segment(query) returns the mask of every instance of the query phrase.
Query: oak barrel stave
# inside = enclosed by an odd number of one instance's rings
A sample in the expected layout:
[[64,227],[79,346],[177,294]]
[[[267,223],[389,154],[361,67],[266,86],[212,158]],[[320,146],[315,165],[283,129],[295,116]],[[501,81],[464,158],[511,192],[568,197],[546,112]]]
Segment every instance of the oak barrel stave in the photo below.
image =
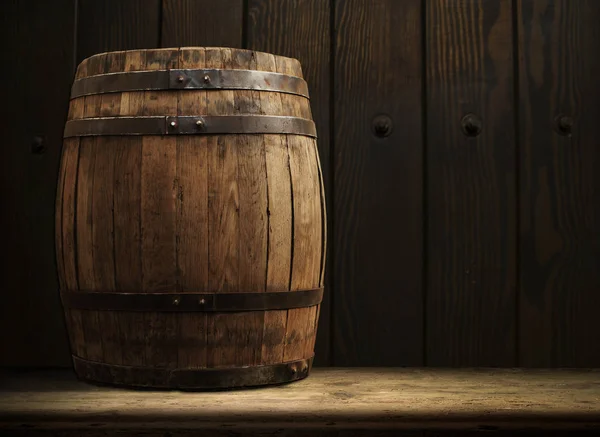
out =
[[[321,287],[324,262],[325,210],[315,138],[291,134],[221,134],[217,135],[185,135],[101,136],[65,138],[56,211],[58,269],[63,289],[71,291],[106,291],[132,293],[208,293],[291,292]],[[95,362],[130,369],[120,375],[119,381],[100,381],[131,385],[154,385],[140,383],[139,375],[127,382],[122,376],[151,369],[214,371],[219,369],[306,362],[312,357],[318,322],[318,305],[282,310],[227,312],[167,312],[114,311],[64,308],[74,356],[82,362]],[[302,96],[270,91],[188,89],[116,92],[78,97],[71,100],[68,120],[101,117],[203,115],[278,115],[311,119],[309,100]],[[217,68],[267,71],[303,77],[297,60],[252,51],[222,48],[183,48],[116,52],[96,55],[80,63],[75,79],[106,73],[183,68],[190,69]],[[291,381],[307,375],[309,370],[289,365],[294,373],[277,371],[272,374],[287,374]],[[85,379],[110,378],[110,372],[80,374]],[[243,378],[243,385],[251,385],[252,377]]]

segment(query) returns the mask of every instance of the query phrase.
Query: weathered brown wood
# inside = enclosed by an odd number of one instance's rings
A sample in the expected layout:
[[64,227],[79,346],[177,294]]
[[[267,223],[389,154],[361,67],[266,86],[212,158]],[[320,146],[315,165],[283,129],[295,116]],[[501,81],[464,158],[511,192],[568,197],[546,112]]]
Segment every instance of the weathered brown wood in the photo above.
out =
[[86,344],[82,319],[82,314],[81,310],[71,309],[66,309],[65,312],[71,346],[71,354],[83,357],[87,356],[86,348]]
[[[199,292],[229,293],[274,291],[287,292],[319,287],[322,278],[324,202],[317,150],[314,139],[297,135],[218,135],[119,137],[90,137],[80,140],[78,197],[76,217],[82,244],[77,246],[75,253],[87,290],[174,293]],[[106,363],[155,368],[208,368],[274,364],[313,356],[318,307],[288,310],[221,313],[120,312],[85,310],[78,313],[83,339],[83,351],[73,348],[78,356]],[[108,102],[101,93],[96,100],[85,97],[82,117],[117,116],[273,114],[310,117],[309,101],[305,97],[283,98],[281,93],[244,90],[171,90],[117,93]],[[295,60],[251,51],[222,48],[185,48],[122,52],[99,55],[83,61],[78,71],[81,76],[97,74],[104,68],[112,72],[175,68],[259,69],[301,75],[299,63]],[[62,168],[70,167],[66,159]]]
[[[234,139],[223,136],[211,136],[208,140],[208,212],[209,234],[209,289],[224,292],[241,292],[239,284],[239,205],[237,144]],[[212,314],[208,316],[207,326],[208,362],[209,367],[234,365],[239,364],[235,341],[245,328],[244,322],[247,317],[243,315],[232,318],[224,315]],[[208,97],[206,114],[211,115],[217,114],[230,115],[234,113],[234,91],[218,91],[218,95]],[[210,48],[205,51],[207,68],[225,68],[231,61],[231,49]],[[216,347],[218,343],[223,343],[222,348]],[[245,351],[249,351],[246,344]]]
[[205,0],[163,0],[162,5],[162,34],[161,47],[190,46],[215,46],[241,48],[243,44],[243,0],[224,0],[216,2]]
[[[178,184],[177,201],[177,267],[181,292],[209,292],[209,247],[208,242],[209,224],[208,220],[198,220],[198,217],[208,217],[208,137],[182,137],[177,138],[177,180]],[[207,314],[191,314],[179,315],[178,367],[207,367]],[[178,96],[178,115],[192,115],[205,112],[207,105],[207,91],[181,91]],[[205,52],[204,48],[190,49],[181,48],[179,55],[179,68],[203,68],[205,64]]]
[[[265,158],[267,230],[266,267],[266,282],[265,291],[272,292],[290,290],[291,253],[292,239],[292,212],[291,187],[289,167],[289,155],[287,149],[287,139],[285,135],[263,135]],[[286,330],[287,310],[267,311],[264,315],[264,321],[261,360],[261,364],[268,364],[282,362],[284,354],[284,342]],[[259,93],[260,105],[260,112],[264,114],[274,114],[282,112],[281,97],[275,93]],[[278,72],[274,56],[266,53],[256,52],[256,69],[263,71]]]
[[[600,425],[600,405],[597,401],[600,376],[597,370],[524,370],[414,369],[375,368],[371,369],[315,369],[310,377],[298,383],[258,390],[209,393],[154,392],[150,391],[125,391],[87,385],[75,380],[71,373],[4,373],[0,377],[0,433],[10,433],[27,423],[27,430],[77,431],[81,435],[154,435],[159,427],[161,434],[188,435],[293,436],[404,436],[403,432],[428,432],[432,435],[454,435],[461,429],[467,435],[535,436],[578,435],[596,436]],[[228,434],[219,434],[225,428]],[[105,434],[92,434],[100,430]]]
[[[142,263],[143,291],[148,292],[169,291],[180,289],[176,263],[176,193],[177,137],[148,136],[143,138],[142,145],[141,180],[141,235],[142,247],[141,251]],[[177,366],[178,352],[177,348],[178,322],[176,315],[169,313],[145,313],[144,318],[146,334],[146,361],[157,367],[166,367],[173,368]],[[177,93],[166,91],[145,91],[144,96],[144,106],[143,115],[177,115]],[[146,70],[179,68],[179,55],[177,49],[146,50]]]
[[56,212],[56,223],[58,259],[63,261],[58,263],[60,273],[63,278],[63,285],[66,290],[78,290],[77,267],[75,256],[75,241],[74,234],[75,204],[74,199],[77,193],[77,179],[79,160],[79,146],[80,142],[79,138],[73,138],[64,141],[61,163],[61,170],[62,188],[59,183],[59,188],[60,196],[57,195]]
[[[515,159],[513,98],[512,1],[469,0],[461,2],[432,1],[426,8],[426,37],[429,44],[427,63],[427,200],[428,222],[427,229],[426,364],[439,366],[512,366],[516,364],[515,325],[516,236]],[[474,136],[465,135],[461,128],[461,120],[467,113],[473,113],[482,120],[481,132]]]
[[[94,145],[94,157],[92,209],[92,235],[93,247],[92,251],[94,262],[94,287],[100,290],[115,291],[115,269],[116,265],[114,257],[115,252],[114,241],[114,214],[106,212],[114,210],[114,181],[116,144],[108,137],[98,137]],[[104,311],[98,311],[97,316],[104,360],[109,363],[120,364],[122,360],[122,350],[120,340],[120,330],[113,313]]]
[[[114,233],[115,289],[125,292],[134,292],[142,289],[141,226],[141,174],[140,170],[142,161],[142,138],[126,138],[122,137],[113,139],[115,149],[114,192]],[[129,365],[145,365],[145,343],[144,313],[118,313],[121,318],[117,321],[122,352],[122,364]]]
[[[100,112],[102,117],[115,117],[119,115],[121,111],[120,104],[121,106],[121,93],[109,93],[102,95]],[[116,52],[106,59],[105,69],[105,73],[112,73],[124,71],[126,56],[126,51],[122,51],[120,52]]]
[[[335,178],[332,189],[335,202],[333,238],[335,254],[333,273],[335,280],[334,328],[332,341],[334,365],[423,365],[423,315],[422,252],[423,194],[422,81],[423,31],[421,27],[422,5],[430,3],[417,0],[402,1],[382,0],[373,4],[359,0],[336,1],[334,21],[337,35],[335,54],[334,105]],[[388,137],[380,138],[374,134],[372,123],[377,115],[388,115],[394,128]],[[377,335],[365,335],[366,331]]]
[[[600,58],[596,55],[600,48],[600,29],[597,24],[600,13],[600,3],[588,0],[573,2],[561,0],[546,2],[519,0],[517,6],[519,100],[517,106],[520,158],[520,231],[519,356],[519,365],[538,367],[563,367],[600,366],[600,327],[598,313],[600,306],[600,286],[598,238],[600,230],[600,182],[598,140]],[[563,115],[571,118],[573,125],[570,135],[557,132],[557,117]]]

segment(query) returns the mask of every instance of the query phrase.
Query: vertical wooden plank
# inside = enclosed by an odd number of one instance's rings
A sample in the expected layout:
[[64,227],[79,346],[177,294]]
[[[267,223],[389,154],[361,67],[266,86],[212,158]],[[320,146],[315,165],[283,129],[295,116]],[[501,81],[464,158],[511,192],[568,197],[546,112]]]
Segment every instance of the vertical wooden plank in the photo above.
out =
[[69,333],[71,344],[71,354],[83,358],[87,357],[86,350],[86,346],[82,318],[82,310],[72,309],[65,309],[65,316],[70,324]]
[[[143,290],[148,292],[170,291],[175,287],[176,267],[175,256],[175,199],[176,191],[174,185],[176,177],[176,137],[160,136],[144,136],[142,142],[141,190],[142,204],[141,214],[142,232],[142,258]],[[176,115],[177,107],[177,94],[164,91],[146,92],[144,115]],[[158,69],[158,63],[171,64],[172,54],[158,51],[147,52],[147,69]]]
[[[145,292],[161,292],[178,290],[176,262],[176,192],[177,138],[166,136],[144,136],[142,142],[141,189],[141,212],[142,268],[143,288]],[[158,367],[175,367],[177,363],[177,351],[176,336],[178,331],[176,314],[166,313],[147,313],[144,319],[147,333],[146,362]],[[177,115],[177,93],[159,91],[145,93],[144,115]],[[178,68],[178,50],[159,49],[146,51],[146,70]]]
[[[225,292],[239,292],[238,258],[239,250],[239,207],[237,146],[231,142],[232,138],[224,136],[209,136],[207,145],[208,149],[209,181],[208,180],[209,235],[209,290]],[[207,115],[216,114],[226,115],[233,113],[233,91],[218,91],[219,95],[214,94],[214,98],[208,97]],[[222,57],[228,55],[218,48],[206,50],[206,68],[224,68],[225,61]],[[230,50],[222,49],[226,52],[230,54]]]
[[122,361],[123,365],[134,366],[153,366],[152,360],[153,356],[147,353],[148,324],[145,319],[145,313],[139,312],[120,312],[117,316],[121,319],[119,323],[121,343],[123,344],[122,351]]
[[92,218],[94,161],[94,150],[97,139],[96,137],[81,138],[80,145],[79,161],[77,179],[77,190],[75,202],[76,207],[75,224],[76,251],[77,269],[79,289],[89,291],[96,289],[95,282],[93,252],[93,241]]
[[[142,233],[141,209],[142,199],[141,177],[143,137],[121,137],[113,139],[115,146],[114,214],[115,250],[115,281],[117,289],[127,292],[138,292],[143,290],[142,247],[141,237]],[[141,366],[146,365],[146,335],[147,329],[144,319],[144,313],[136,312],[122,312],[117,315],[120,341],[122,345],[122,365]],[[144,92],[123,92],[119,105],[120,116],[144,114]],[[138,71],[146,68],[146,51],[125,51],[123,71]]]
[[218,2],[207,0],[162,0],[162,47],[181,47],[188,46],[223,47],[242,48],[243,19],[243,0],[223,0]]
[[[120,116],[129,116],[142,115],[144,112],[145,98],[145,94],[142,90],[137,92],[122,92],[119,106]],[[139,71],[146,68],[146,51],[134,50],[125,52],[125,58],[124,71]]]
[[[77,290],[78,286],[75,239],[75,199],[77,192],[77,180],[79,160],[79,150],[80,138],[71,138],[65,140],[63,145],[62,162],[63,182],[61,200],[57,204],[60,209],[56,208],[57,220],[60,224],[60,235],[56,237],[60,239],[61,253],[62,257],[59,261],[62,266],[65,290]],[[59,214],[62,217],[58,219]]]
[[[325,193],[332,193],[327,199],[327,206],[332,212],[331,201],[333,199],[331,165],[330,116],[331,109],[330,96],[330,76],[331,72],[330,53],[330,10],[331,2],[316,0],[292,0],[283,2],[276,0],[248,0],[248,11],[247,48],[268,52],[298,59],[302,65],[303,75],[308,84],[310,93],[310,104],[319,137],[318,141],[320,158],[323,165],[323,181]],[[319,324],[319,335],[316,347],[316,365],[331,365],[330,349],[331,345],[331,296],[333,292],[329,274],[325,273],[325,292]],[[272,212],[271,220],[286,220],[285,210],[276,218]],[[326,257],[327,263],[326,272],[333,272],[329,266],[333,257]],[[328,225],[321,228],[326,240],[327,228],[332,226],[329,220]],[[271,148],[267,145],[267,151]]]
[[[264,135],[237,135],[234,140],[237,148],[238,170],[237,182],[239,197],[239,283],[240,291],[253,292],[262,292],[266,291],[268,226],[265,144]],[[265,315],[264,311],[246,312],[241,315],[249,329],[253,331],[244,350],[248,350],[250,360],[244,364],[258,365],[262,362],[263,336]],[[235,114],[250,114],[261,113],[261,98],[258,92],[243,90],[237,90],[233,93]],[[232,59],[228,68],[255,70],[257,62],[254,52],[243,50],[232,50]]]
[[[115,273],[116,269],[114,239],[114,202],[115,156],[117,146],[112,137],[97,137],[93,150],[94,158],[92,212],[92,248],[81,247],[79,251],[92,250],[94,267],[95,291],[107,292],[115,291]],[[97,311],[97,315],[102,346],[103,360],[108,363],[122,364],[122,352],[118,320],[113,312],[107,311]]]
[[[273,292],[289,291],[289,283],[291,264],[292,218],[291,187],[289,165],[289,155],[287,149],[287,137],[283,135],[264,135],[266,183],[267,187],[267,254],[266,277],[266,291]],[[283,359],[287,317],[287,310],[280,311],[269,311],[264,314],[263,341],[261,360],[263,364],[281,363]],[[281,98],[278,93],[260,93],[260,105],[261,113],[270,114],[281,114],[282,108]],[[265,53],[255,52],[257,70],[275,72],[277,68],[274,55]]]
[[[122,98],[121,93],[107,93],[102,95],[100,113],[102,117],[118,117],[121,111],[120,105]],[[122,51],[113,53],[106,57],[105,72],[108,73],[123,72],[125,69],[126,51]]]
[[[339,0],[335,7],[335,24],[337,31],[334,83],[334,141],[335,177],[332,190],[335,200],[333,239],[335,250],[333,266],[335,281],[334,365],[423,365],[422,220],[423,164],[421,100],[422,58],[421,0],[404,1],[382,0],[367,3],[359,0]],[[380,115],[388,116],[394,126],[391,135],[383,138],[376,136],[372,128],[373,119]]]
[[142,289],[141,242],[141,224],[140,215],[141,193],[141,177],[142,137],[123,137],[118,139],[113,139],[114,147],[114,233],[115,255],[115,287],[122,292],[134,292]]
[[291,283],[291,290],[298,290],[318,288],[321,274],[321,198],[318,169],[316,165],[315,149],[312,139],[304,136],[289,135],[287,141],[288,145],[290,172],[293,202],[293,245]]
[[[93,215],[95,162],[98,137],[89,137],[80,139],[79,166],[78,164],[75,224],[76,252],[78,283],[80,290],[93,291],[97,289],[95,270],[93,227]],[[101,360],[103,356],[98,315],[96,311],[82,310],[74,313],[80,317],[85,343],[82,357],[92,360]]]
[[[516,364],[515,345],[516,216],[515,211],[515,145],[514,141],[512,25],[511,1],[472,0],[459,2],[438,1],[427,2],[426,15],[426,39],[429,43],[427,57],[427,204],[428,216],[427,251],[426,364],[437,366],[511,366]],[[461,119],[470,112],[481,118],[483,127],[479,135],[470,137],[461,131]]]
[[[178,183],[177,204],[177,227],[178,231],[177,256],[181,290],[194,292],[208,291],[208,220],[198,220],[208,216],[208,178],[207,155],[207,136],[180,136],[177,140],[177,179]],[[187,90],[179,92],[178,103],[178,115],[200,115],[205,112],[207,91],[191,91]],[[198,49],[188,50],[182,49],[180,53],[180,68],[203,68],[205,61],[204,49]]]
[[[265,291],[267,270],[267,195],[265,151],[265,144],[264,135],[239,135],[235,137],[238,159],[238,175],[239,209],[240,220],[239,225],[239,280],[240,288],[248,292],[258,292]],[[234,104],[237,114],[261,113],[261,102],[260,95],[256,92],[244,90],[235,90],[234,95]],[[256,69],[256,57],[251,51],[234,51],[231,68],[238,69]]]
[[[114,206],[115,284],[116,289],[123,292],[139,292],[142,288],[141,235],[141,187],[142,137],[122,137],[113,139],[114,149]],[[122,364],[127,365],[145,366],[145,339],[144,314],[139,312],[123,312],[118,314],[119,338],[122,345]]]
[[[79,160],[79,138],[64,139],[63,145],[60,174],[62,181],[58,186],[59,194],[56,205],[56,246],[61,249],[57,253],[57,263],[62,279],[61,290],[77,290],[78,286],[75,238],[75,201],[77,190],[77,180]],[[75,310],[64,309],[65,318],[69,325],[68,331],[70,342],[71,355],[85,356],[85,342],[83,336],[83,327],[80,312]]]
[[[94,163],[92,179],[93,194],[91,214],[92,232],[92,242],[94,262],[94,280],[95,288],[100,291],[115,291],[115,283],[114,237],[113,212],[115,153],[115,148],[111,137],[98,137],[95,142],[92,150]],[[80,247],[80,251],[88,250],[88,247]]]
[[85,58],[101,52],[135,49],[154,48],[159,46],[160,17],[161,0],[108,0],[100,2],[93,0],[78,0],[77,56],[77,63]]
[[[321,210],[319,177],[316,165],[315,150],[312,139],[302,136],[288,135],[287,139],[288,147],[293,210],[292,216],[293,226],[292,264],[290,290],[312,289],[319,286],[321,267]],[[311,335],[314,331],[314,318],[316,314],[316,307],[289,309],[286,326],[286,337],[284,355],[284,361],[295,360],[305,358],[311,343]]]
[[[112,253],[112,225],[106,215],[106,208],[112,208],[112,192],[107,192],[103,186],[103,177],[106,172],[111,174],[110,181],[112,181],[112,170],[114,163],[109,159],[109,155],[103,155],[101,150],[106,144],[106,138],[99,137],[81,139],[82,152],[80,156],[81,165],[79,166],[78,183],[76,226],[78,270],[79,285],[81,290],[95,291],[114,288],[114,263]],[[103,337],[105,333],[104,322],[110,325],[110,321],[105,321],[101,311],[84,310],[80,311],[83,334],[85,341],[85,358],[95,361],[102,361],[104,356]],[[83,114],[85,118],[101,116],[102,95],[85,96]],[[88,76],[104,74],[106,65],[106,54],[101,54],[87,61],[86,72]],[[106,351],[110,356],[110,349]]]
[[[261,135],[253,138],[244,135],[216,137],[217,144],[209,148],[209,239],[210,259],[209,282],[211,290],[225,292],[264,291],[266,278],[266,189],[264,181],[266,176],[263,139]],[[210,367],[259,364],[261,360],[264,312],[247,312],[238,314],[209,314],[209,350],[208,363]],[[209,95],[207,113],[232,114],[246,113],[253,105],[253,93],[248,91],[220,91],[218,96]],[[251,53],[227,49],[206,50],[207,68],[253,68],[254,58]]]
[[[3,140],[0,150],[0,224],[5,231],[2,240],[3,252],[7,254],[0,270],[0,288],[4,290],[0,313],[0,330],[11,335],[0,336],[0,366],[66,366],[70,364],[68,340],[63,321],[56,268],[55,233],[55,205],[63,128],[69,104],[70,87],[74,70],[73,57],[74,45],[72,36],[75,19],[75,0],[59,0],[52,2],[34,0],[30,2],[3,2],[0,23],[4,43],[3,55],[11,64],[3,73],[3,100],[11,103],[4,106],[2,121]],[[36,137],[42,140],[42,150],[33,147],[39,141]],[[40,66],[43,66],[44,74],[40,75]]]
[[[521,285],[519,299],[519,364],[530,367],[595,367],[600,365],[600,324],[598,314],[600,306],[599,242],[600,226],[600,185],[598,140],[598,121],[600,117],[600,60],[596,53],[600,50],[600,3],[591,0],[546,2],[519,0],[517,4],[519,93],[520,195],[520,273]],[[572,118],[573,125],[570,133],[557,131],[557,119],[562,115]]]
[[[177,267],[182,292],[208,292],[208,265],[209,261],[208,244],[208,187],[207,136],[182,136],[177,139],[177,179],[178,183],[177,202]],[[181,313],[179,317],[178,364],[179,368],[192,367],[207,367],[207,315],[203,313]],[[196,115],[205,114],[207,91],[186,91],[179,92],[178,101],[178,115]],[[191,50],[181,49],[179,57],[180,68],[205,68],[205,54],[203,49],[195,49]]]

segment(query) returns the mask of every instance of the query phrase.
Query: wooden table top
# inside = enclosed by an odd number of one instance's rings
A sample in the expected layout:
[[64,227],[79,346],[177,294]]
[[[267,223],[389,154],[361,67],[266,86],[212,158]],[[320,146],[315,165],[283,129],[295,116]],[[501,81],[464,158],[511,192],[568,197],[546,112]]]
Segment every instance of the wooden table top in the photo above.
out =
[[[584,430],[600,436],[600,370],[438,369],[371,368],[315,368],[308,379],[282,386],[232,391],[210,392],[151,391],[94,386],[78,381],[70,371],[0,372],[0,430],[73,430],[73,435],[109,435],[109,430],[145,430],[145,437],[151,430],[170,430],[170,434],[192,430],[213,430],[208,435],[242,435],[250,429],[257,435],[342,435],[341,430],[379,430],[381,435],[423,435],[418,433],[439,430],[471,430],[490,431],[523,429]],[[242,434],[227,434],[236,431]]]

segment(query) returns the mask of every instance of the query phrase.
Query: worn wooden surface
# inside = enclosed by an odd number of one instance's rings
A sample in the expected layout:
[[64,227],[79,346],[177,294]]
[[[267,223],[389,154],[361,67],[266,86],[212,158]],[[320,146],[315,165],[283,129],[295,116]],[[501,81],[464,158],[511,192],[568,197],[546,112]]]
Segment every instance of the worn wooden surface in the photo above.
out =
[[[596,17],[600,16],[600,2],[591,0],[546,2],[522,0],[517,2],[519,42],[519,98],[518,107],[520,160],[520,234],[521,284],[519,297],[520,319],[519,344],[520,366],[565,366],[600,365],[600,326],[598,314],[600,307],[600,241],[600,183],[598,137],[598,122],[600,118],[600,57],[597,53],[600,31]],[[557,132],[556,116],[566,115],[573,120],[572,132],[566,136]]]
[[[249,0],[248,7],[246,38],[246,46],[250,49],[258,50],[299,59],[303,75],[308,84],[310,96],[312,117],[316,125],[318,137],[318,150],[323,176],[323,189],[326,194],[327,210],[332,211],[331,173],[330,99],[331,50],[330,31],[330,3],[318,0],[293,0],[289,1],[269,0]],[[332,306],[331,301],[334,291],[331,286],[331,264],[332,256],[326,256],[325,277],[321,279],[325,287],[324,299],[320,309],[315,365],[331,365],[331,330]],[[323,226],[324,242],[328,240],[327,227],[331,227],[331,212],[327,221],[328,226]],[[272,146],[268,146],[267,151],[270,152]]]
[[82,435],[108,435],[115,430],[151,433],[159,429],[168,434],[194,430],[212,435],[264,435],[308,435],[329,430],[334,435],[378,435],[369,433],[361,434],[356,430],[386,431],[383,435],[407,435],[400,432],[430,431],[432,436],[441,431],[480,431],[493,435],[523,429],[544,430],[586,429],[600,433],[600,370],[500,370],[472,369],[450,370],[375,368],[350,369],[315,369],[309,378],[289,385],[240,391],[195,393],[170,391],[135,391],[93,386],[77,381],[71,373],[64,371],[0,373],[0,432],[21,429],[77,430]]
[[[513,88],[512,1],[473,0],[456,2],[437,0],[428,2],[426,19],[427,55],[426,103],[427,107],[427,215],[426,360],[428,366],[512,366],[516,364],[515,323],[516,276],[515,147],[514,139]],[[461,130],[461,119],[470,112],[482,119],[482,131],[477,137],[468,137]]]
[[[333,255],[334,296],[333,355],[334,365],[349,366],[372,365],[419,365],[423,363],[422,221],[423,156],[421,102],[421,2],[416,0],[404,1],[385,0],[372,3],[357,0],[336,1],[335,24],[337,30],[334,80],[334,153],[335,167],[332,193],[334,202]],[[389,116],[394,126],[393,132],[387,138],[378,138],[372,131],[372,118],[382,114]]]

